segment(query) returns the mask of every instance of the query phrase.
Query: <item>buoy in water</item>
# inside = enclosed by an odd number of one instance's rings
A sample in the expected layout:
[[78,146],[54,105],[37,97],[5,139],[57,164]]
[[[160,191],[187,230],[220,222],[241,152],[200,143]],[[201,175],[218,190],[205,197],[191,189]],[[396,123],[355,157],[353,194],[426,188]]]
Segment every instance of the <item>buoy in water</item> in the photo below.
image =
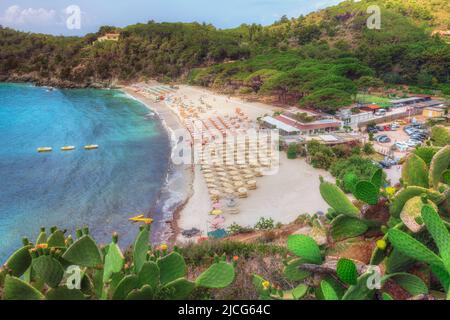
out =
[[86,150],[89,150],[98,149],[99,146],[97,145],[87,145],[83,148]]
[[52,150],[52,148],[50,147],[41,147],[36,150],[40,153],[49,152],[53,151]]

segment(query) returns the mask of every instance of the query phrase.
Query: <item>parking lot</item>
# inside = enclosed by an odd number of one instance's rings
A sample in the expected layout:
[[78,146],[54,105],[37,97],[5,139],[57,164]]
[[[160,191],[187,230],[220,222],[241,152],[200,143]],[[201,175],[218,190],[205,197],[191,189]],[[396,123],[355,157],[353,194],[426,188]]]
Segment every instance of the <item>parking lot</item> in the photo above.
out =
[[[404,127],[410,124],[404,125],[400,120],[399,126],[392,128],[390,126],[392,122],[376,125],[379,129],[383,129],[382,131],[380,130],[376,133],[374,133],[374,140],[373,142],[375,150],[381,154],[388,155],[391,149],[391,147],[397,143],[402,143],[406,142],[410,140],[410,136],[404,131]],[[394,153],[395,157],[400,158],[406,155],[415,146],[411,145],[403,148],[396,147]],[[384,136],[388,137],[388,139],[377,141],[379,136]]]

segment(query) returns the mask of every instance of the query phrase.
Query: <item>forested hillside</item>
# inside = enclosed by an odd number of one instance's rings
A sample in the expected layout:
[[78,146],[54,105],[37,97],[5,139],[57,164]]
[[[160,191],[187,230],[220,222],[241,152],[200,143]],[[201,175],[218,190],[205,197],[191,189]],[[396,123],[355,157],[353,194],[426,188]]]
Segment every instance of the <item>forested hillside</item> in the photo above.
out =
[[[417,1],[382,0],[378,1],[344,2],[336,6],[293,19],[283,18],[270,26],[244,25],[234,29],[220,30],[210,25],[194,23],[156,23],[152,21],[123,28],[103,27],[95,34],[89,34],[83,37],[59,37],[18,32],[7,28],[0,28],[0,79],[32,81],[63,86],[108,85],[116,81],[131,81],[152,78],[163,80],[186,80],[194,84],[230,89],[238,92],[277,95],[281,101],[298,99],[302,105],[320,104],[329,111],[348,103],[354,93],[361,88],[404,84],[442,91],[449,95],[450,46],[438,35],[432,36],[433,31],[450,29],[450,17],[447,0]],[[370,15],[366,11],[371,4],[381,5],[381,30],[367,29],[366,22]],[[98,37],[112,31],[120,32],[120,41],[95,42]]]

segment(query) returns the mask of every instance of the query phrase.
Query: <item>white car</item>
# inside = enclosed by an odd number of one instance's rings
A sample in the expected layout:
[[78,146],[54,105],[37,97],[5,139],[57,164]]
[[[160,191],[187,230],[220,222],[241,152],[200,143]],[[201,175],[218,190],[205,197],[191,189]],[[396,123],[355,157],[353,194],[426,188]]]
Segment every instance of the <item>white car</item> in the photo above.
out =
[[396,141],[395,146],[399,151],[403,152],[408,150],[409,146],[404,142],[397,142]]
[[421,142],[417,140],[411,139],[410,139],[404,143],[410,147],[416,147],[416,146],[421,144]]

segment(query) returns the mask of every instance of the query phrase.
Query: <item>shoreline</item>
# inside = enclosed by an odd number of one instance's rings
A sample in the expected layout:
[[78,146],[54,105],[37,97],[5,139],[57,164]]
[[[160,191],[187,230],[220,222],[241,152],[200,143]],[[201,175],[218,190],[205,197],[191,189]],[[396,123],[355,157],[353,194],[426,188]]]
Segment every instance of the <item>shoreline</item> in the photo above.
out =
[[[169,165],[165,184],[155,205],[161,204],[161,211],[166,203],[160,203],[160,201],[165,202],[172,200],[170,198],[171,188],[175,183],[170,180],[178,178],[182,181],[178,183],[178,193],[181,194],[172,208],[168,208],[168,212],[163,213],[167,214],[171,213],[171,217],[163,216],[164,221],[160,221],[161,226],[168,226],[170,230],[165,230],[156,242],[166,243],[173,245],[181,231],[181,229],[178,224],[182,211],[188,203],[194,192],[193,187],[195,175],[188,166],[178,166],[173,163],[171,159],[172,153],[169,155]],[[161,122],[167,133],[171,144],[171,152],[173,152],[176,143],[174,133],[176,130],[185,129],[181,124],[176,114],[167,107],[164,102],[152,102],[150,98],[146,97],[141,93],[137,92],[129,86],[121,86],[119,89],[131,98],[135,99],[144,105],[151,111],[155,113]],[[168,195],[167,199],[162,199],[166,193]]]

